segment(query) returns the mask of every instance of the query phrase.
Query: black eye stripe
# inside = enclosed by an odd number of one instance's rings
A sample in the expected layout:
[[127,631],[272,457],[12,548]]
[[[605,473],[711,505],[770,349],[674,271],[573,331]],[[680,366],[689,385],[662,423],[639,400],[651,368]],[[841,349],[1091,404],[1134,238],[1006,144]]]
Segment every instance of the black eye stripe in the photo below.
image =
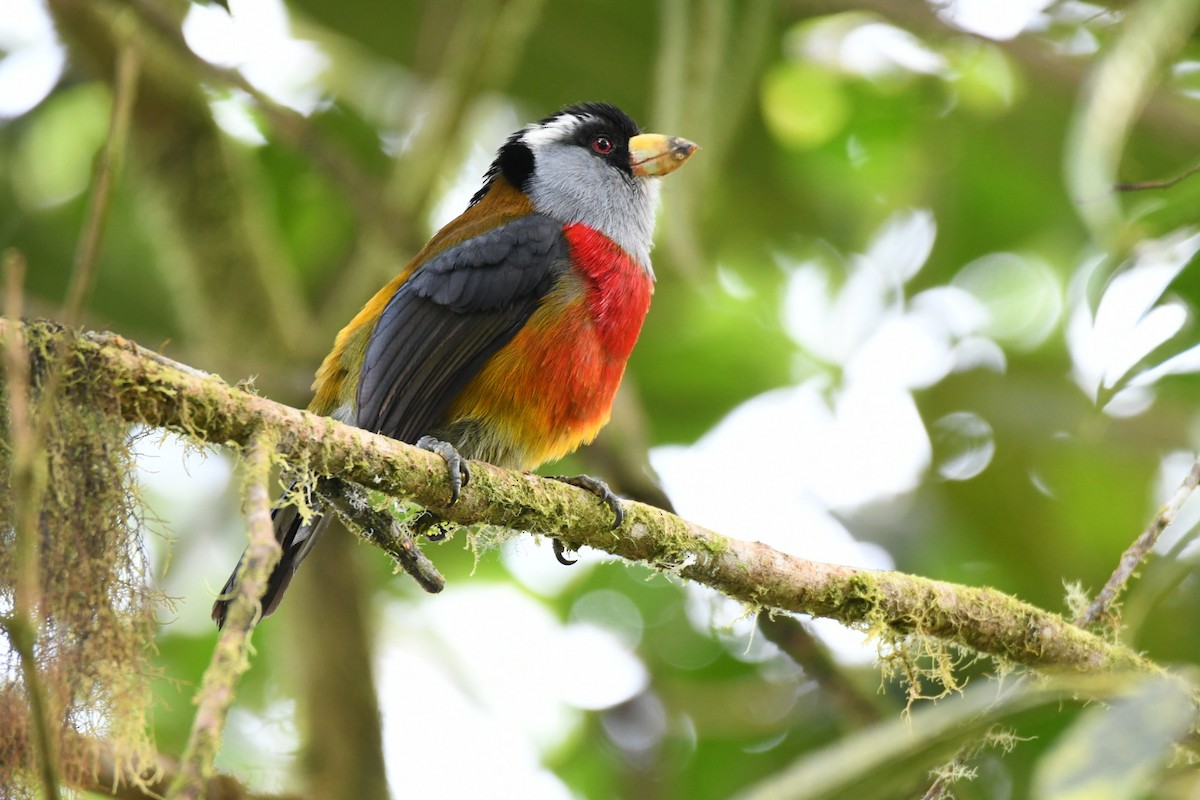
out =
[[[592,117],[583,121],[573,133],[570,140],[593,156],[600,159],[610,166],[620,171],[631,174],[632,169],[629,163],[629,154],[628,143],[633,134],[621,127],[614,126],[610,121],[602,118]],[[600,146],[603,140],[609,144],[607,148]]]
[[610,153],[626,149],[630,136],[622,131],[614,129],[600,120],[595,120],[580,126],[572,138],[576,143],[590,149],[594,149],[594,144],[600,139],[606,139],[611,145]]

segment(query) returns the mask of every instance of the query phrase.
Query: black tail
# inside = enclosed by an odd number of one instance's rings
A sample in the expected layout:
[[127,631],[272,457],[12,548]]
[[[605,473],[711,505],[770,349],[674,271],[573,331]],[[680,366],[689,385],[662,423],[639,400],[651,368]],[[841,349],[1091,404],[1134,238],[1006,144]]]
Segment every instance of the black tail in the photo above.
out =
[[[281,559],[270,575],[266,589],[261,599],[262,617],[266,617],[275,611],[295,572],[329,525],[332,515],[318,513],[305,524],[295,506],[288,505],[274,510],[272,516],[276,538],[282,545]],[[213,606],[212,617],[219,628],[223,627],[228,609],[238,582],[242,564],[241,560],[226,582]],[[310,502],[317,502],[313,497]]]

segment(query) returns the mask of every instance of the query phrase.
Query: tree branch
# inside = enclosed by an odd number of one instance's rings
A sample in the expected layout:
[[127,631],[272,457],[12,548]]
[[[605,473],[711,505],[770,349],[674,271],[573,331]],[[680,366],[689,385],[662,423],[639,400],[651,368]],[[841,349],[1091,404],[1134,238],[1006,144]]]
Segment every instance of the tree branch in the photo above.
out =
[[197,702],[198,708],[179,772],[167,795],[168,800],[203,800],[206,786],[214,771],[213,764],[219,748],[227,712],[233,700],[235,683],[249,665],[247,655],[250,633],[259,615],[259,601],[266,589],[270,572],[280,558],[281,550],[274,534],[270,513],[271,499],[268,487],[275,436],[274,430],[268,424],[254,433],[247,449],[246,466],[248,488],[246,497],[249,544],[239,567],[239,580],[210,665],[205,672]]
[[[53,347],[69,350],[71,371],[65,397],[135,422],[170,429],[204,441],[246,446],[264,426],[278,434],[277,452],[295,466],[349,480],[436,509],[441,517],[465,525],[481,523],[558,538],[570,548],[589,546],[711,587],[756,609],[791,612],[831,618],[881,636],[932,636],[1031,667],[1088,670],[1132,669],[1154,670],[1158,667],[1131,650],[1083,631],[1061,617],[995,590],[958,585],[894,572],[872,571],[812,561],[779,552],[763,544],[730,539],[661,510],[633,502],[627,505],[626,524],[613,532],[610,511],[589,494],[557,482],[474,462],[472,479],[458,503],[449,508],[443,460],[426,451],[322,417],[293,409],[230,386],[219,378],[187,368],[112,334],[79,334],[45,322],[24,324],[37,374],[39,353]],[[0,319],[0,337],[15,323]]]
[[1173,522],[1184,504],[1200,484],[1200,459],[1197,459],[1180,485],[1173,493],[1144,530],[1123,554],[1115,570],[1095,599],[1076,621],[1076,625],[1083,627],[1089,626],[1108,613],[1111,607],[1132,576],[1134,572],[1147,556],[1165,528]]

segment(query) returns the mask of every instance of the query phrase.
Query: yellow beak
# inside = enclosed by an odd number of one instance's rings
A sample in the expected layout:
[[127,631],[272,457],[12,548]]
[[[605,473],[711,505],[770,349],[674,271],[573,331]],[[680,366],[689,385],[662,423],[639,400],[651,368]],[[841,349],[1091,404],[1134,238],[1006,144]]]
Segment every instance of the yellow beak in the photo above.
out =
[[683,138],[658,134],[640,134],[629,139],[630,162],[634,176],[664,176],[674,171],[687,161],[698,148],[696,144]]

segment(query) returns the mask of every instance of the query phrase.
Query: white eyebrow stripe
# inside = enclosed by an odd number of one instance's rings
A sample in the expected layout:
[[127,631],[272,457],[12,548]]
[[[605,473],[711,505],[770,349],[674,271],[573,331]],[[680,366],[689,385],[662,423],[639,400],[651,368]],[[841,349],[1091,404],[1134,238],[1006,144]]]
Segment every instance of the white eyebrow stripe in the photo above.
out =
[[522,135],[522,142],[532,147],[545,144],[560,143],[570,139],[576,130],[590,118],[569,114],[560,116],[545,124],[530,128]]

